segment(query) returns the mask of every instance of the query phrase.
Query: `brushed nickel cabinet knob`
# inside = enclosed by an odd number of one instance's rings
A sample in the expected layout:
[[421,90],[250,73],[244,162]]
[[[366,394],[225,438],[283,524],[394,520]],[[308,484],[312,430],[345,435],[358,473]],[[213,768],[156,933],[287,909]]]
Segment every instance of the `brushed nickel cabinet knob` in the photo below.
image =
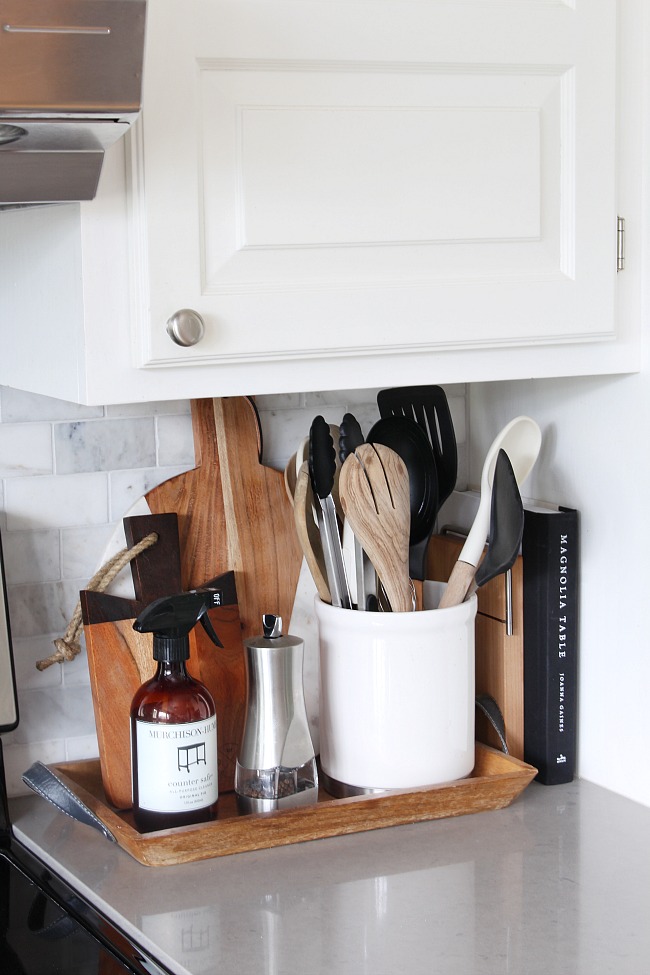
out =
[[199,343],[205,334],[205,324],[200,314],[192,309],[180,309],[169,318],[166,324],[167,333],[176,344],[185,347],[193,346]]

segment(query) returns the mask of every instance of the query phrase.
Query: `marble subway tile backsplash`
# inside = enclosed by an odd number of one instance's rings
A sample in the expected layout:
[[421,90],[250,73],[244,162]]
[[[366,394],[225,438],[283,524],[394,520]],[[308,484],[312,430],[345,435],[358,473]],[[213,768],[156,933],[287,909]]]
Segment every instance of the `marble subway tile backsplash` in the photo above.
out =
[[4,478],[15,477],[19,478],[29,475],[51,474],[54,468],[53,463],[52,425],[48,423],[33,423],[24,427],[19,424],[0,424],[0,475]]
[[53,428],[57,475],[72,474],[102,470],[129,470],[135,467],[153,467],[156,463],[155,418],[134,417],[129,419],[105,419],[101,421],[80,420],[68,423],[56,423]]
[[[85,407],[0,386],[0,517],[20,708],[20,725],[3,739],[9,795],[25,793],[20,774],[35,760],[51,762],[96,756],[97,744],[87,664],[84,650],[73,662],[38,671],[35,664],[53,651],[52,641],[64,633],[82,589],[97,569],[113,529],[136,500],[155,485],[195,466],[189,401],[176,401],[104,407]],[[281,470],[307,432],[315,414],[322,413],[328,422],[338,423],[346,410],[352,410],[366,433],[378,417],[375,389],[263,396],[256,399],[262,430],[264,464]],[[459,485],[464,486],[466,474],[465,388],[447,387],[459,448]]]

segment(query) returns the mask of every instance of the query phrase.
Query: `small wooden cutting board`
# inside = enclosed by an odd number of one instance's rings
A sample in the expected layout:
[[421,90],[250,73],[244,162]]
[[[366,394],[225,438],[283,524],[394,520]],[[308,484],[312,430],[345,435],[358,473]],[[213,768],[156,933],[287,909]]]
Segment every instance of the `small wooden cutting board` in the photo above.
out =
[[[155,530],[159,537],[156,545],[137,556],[131,563],[136,599],[132,600],[108,594],[85,590],[80,593],[103,784],[109,802],[118,809],[131,808],[131,777],[129,712],[132,698],[142,683],[154,675],[156,665],[152,656],[152,636],[133,631],[133,623],[140,611],[154,599],[181,591],[178,521],[174,512],[153,516],[141,516],[125,519],[125,535],[130,547]],[[215,700],[218,735],[219,789],[224,792],[233,790],[235,761],[243,730],[245,715],[245,662],[234,577],[234,573],[229,572],[202,584],[218,586],[224,593],[224,605],[210,609],[210,619],[223,645],[222,649],[215,647],[201,627],[195,627],[190,636],[189,672],[205,684]]]
[[207,580],[233,569],[244,638],[262,633],[262,614],[269,613],[282,616],[288,626],[301,567],[302,555],[295,528],[293,510],[285,489],[283,472],[261,465],[261,428],[253,400],[244,397],[192,400],[191,407],[197,467],[179,475],[150,490],[145,496],[151,513],[176,512],[179,520],[182,588],[187,589],[203,584]]

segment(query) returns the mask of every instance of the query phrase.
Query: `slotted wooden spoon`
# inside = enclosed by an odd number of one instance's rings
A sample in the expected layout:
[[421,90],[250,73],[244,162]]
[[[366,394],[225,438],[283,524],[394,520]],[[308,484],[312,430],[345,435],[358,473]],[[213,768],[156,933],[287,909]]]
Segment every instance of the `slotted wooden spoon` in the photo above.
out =
[[381,444],[362,444],[347,457],[342,467],[339,480],[339,492],[343,510],[355,535],[374,567],[394,612],[404,612],[413,610],[413,599],[409,573],[410,496],[407,467],[397,453]]

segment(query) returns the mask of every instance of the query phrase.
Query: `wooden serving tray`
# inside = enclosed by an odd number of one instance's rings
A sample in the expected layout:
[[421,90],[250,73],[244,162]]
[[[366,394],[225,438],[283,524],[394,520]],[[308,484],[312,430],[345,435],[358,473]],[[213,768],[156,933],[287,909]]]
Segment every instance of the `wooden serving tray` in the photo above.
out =
[[99,760],[95,759],[51,765],[51,769],[95,814],[113,834],[118,844],[143,865],[166,866],[374,829],[505,808],[524,790],[537,773],[536,768],[477,741],[474,771],[468,778],[432,787],[374,795],[335,799],[321,788],[317,804],[310,806],[263,814],[238,815],[235,793],[220,794],[218,819],[210,823],[142,834],[135,829],[131,812],[118,812],[108,806],[102,786]]

